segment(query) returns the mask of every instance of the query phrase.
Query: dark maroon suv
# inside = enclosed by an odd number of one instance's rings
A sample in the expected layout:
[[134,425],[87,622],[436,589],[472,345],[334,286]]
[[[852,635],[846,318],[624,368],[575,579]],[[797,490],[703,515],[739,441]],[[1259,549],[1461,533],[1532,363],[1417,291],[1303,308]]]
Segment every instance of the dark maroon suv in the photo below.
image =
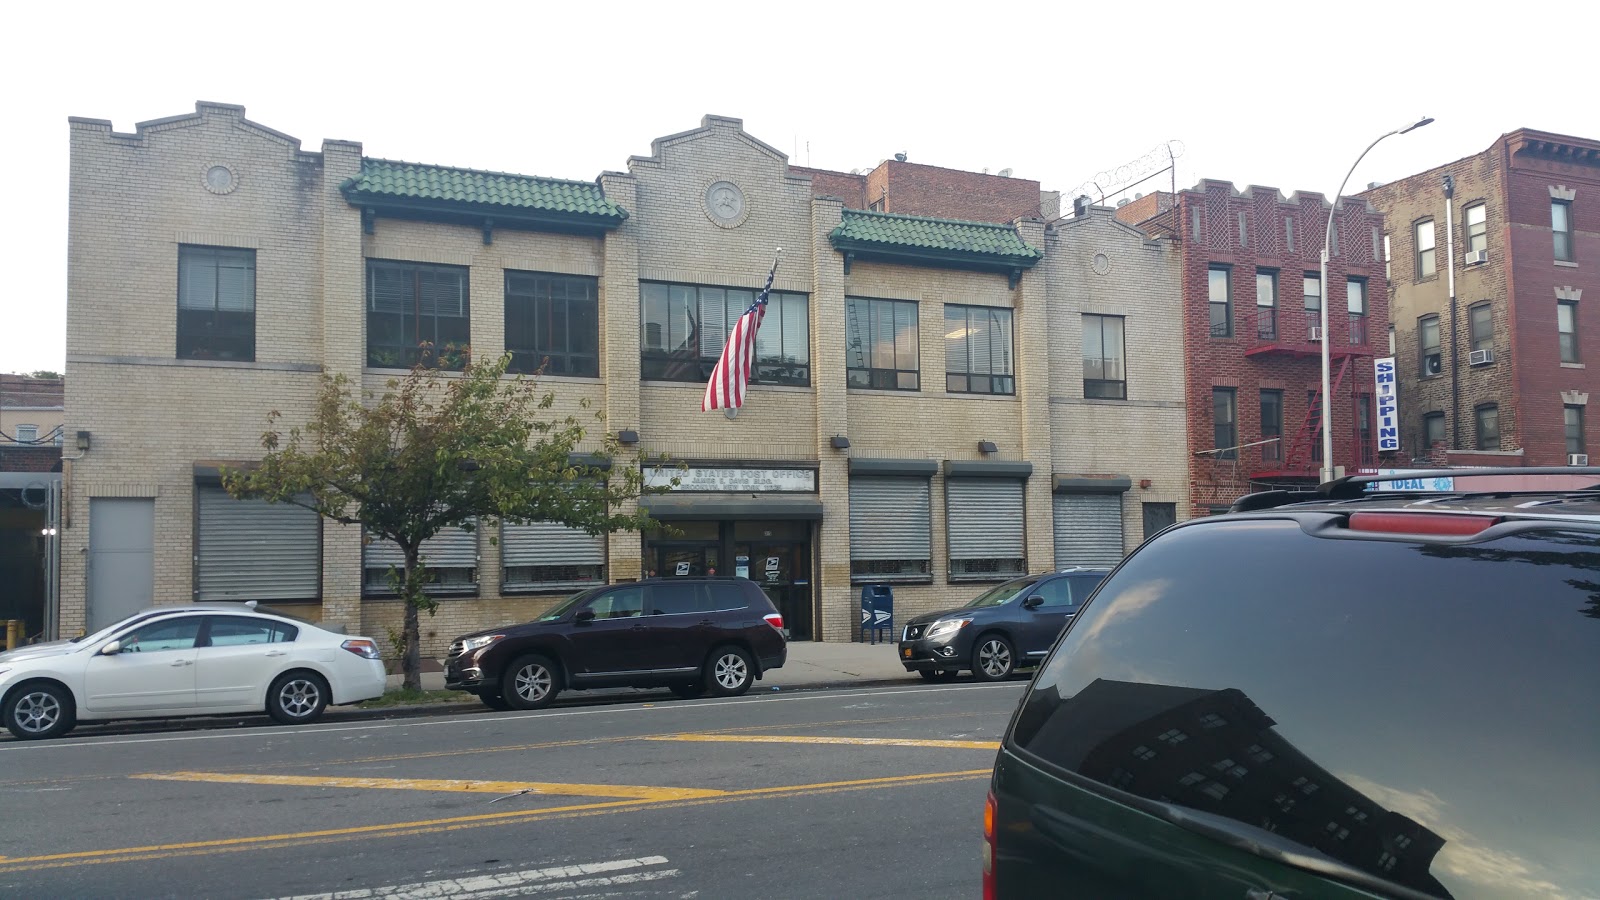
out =
[[722,577],[676,577],[600,587],[579,593],[532,622],[463,635],[452,643],[446,663],[446,687],[471,692],[493,709],[537,709],[548,705],[561,690],[613,687],[668,687],[680,697],[741,695],[768,670],[783,666],[787,651],[782,618],[762,589],[749,579]]

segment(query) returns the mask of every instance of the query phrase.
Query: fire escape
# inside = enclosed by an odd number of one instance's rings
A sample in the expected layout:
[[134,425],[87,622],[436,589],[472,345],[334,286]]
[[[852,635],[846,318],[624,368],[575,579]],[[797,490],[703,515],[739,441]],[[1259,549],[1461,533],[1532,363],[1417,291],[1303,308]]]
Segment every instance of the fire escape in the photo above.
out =
[[[1322,441],[1322,430],[1327,423],[1328,398],[1323,397],[1319,378],[1302,421],[1291,437],[1285,434],[1280,437],[1281,448],[1263,444],[1258,463],[1250,467],[1252,481],[1260,483],[1314,481],[1320,477]],[[1320,334],[1320,315],[1307,311],[1305,329],[1293,335],[1284,334],[1277,319],[1277,308],[1259,308],[1255,345],[1245,351],[1246,358],[1265,359],[1273,358],[1318,361],[1322,352],[1321,343],[1336,336]],[[1335,403],[1343,394],[1343,386],[1358,359],[1373,357],[1365,316],[1350,315],[1349,332],[1337,336],[1342,339],[1329,347],[1331,368],[1330,389]],[[1346,468],[1353,474],[1375,463],[1362,440],[1363,436],[1354,425],[1360,413],[1353,398],[1349,398],[1351,405],[1352,435],[1343,445],[1353,449],[1352,464]]]

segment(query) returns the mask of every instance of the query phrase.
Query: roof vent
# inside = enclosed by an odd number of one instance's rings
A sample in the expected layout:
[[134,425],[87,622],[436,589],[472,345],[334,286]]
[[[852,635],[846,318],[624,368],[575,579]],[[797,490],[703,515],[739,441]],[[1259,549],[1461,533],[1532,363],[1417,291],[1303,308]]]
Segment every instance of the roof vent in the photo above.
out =
[[1007,178],[1012,177],[1013,171],[1010,167],[1002,169],[997,173],[999,177],[1005,177]]

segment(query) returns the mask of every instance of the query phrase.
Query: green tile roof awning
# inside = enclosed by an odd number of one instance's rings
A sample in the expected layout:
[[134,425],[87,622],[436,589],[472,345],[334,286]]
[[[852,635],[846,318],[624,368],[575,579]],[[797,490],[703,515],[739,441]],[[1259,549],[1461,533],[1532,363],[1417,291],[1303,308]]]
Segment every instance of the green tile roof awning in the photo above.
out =
[[1037,264],[1042,258],[1042,252],[1024,242],[1015,228],[1009,225],[918,217],[845,209],[841,224],[830,233],[830,239],[836,250],[846,256],[846,271],[853,259],[1008,273],[1014,284],[1021,271]]
[[486,243],[493,228],[569,232],[596,235],[619,226],[628,216],[627,211],[606,198],[600,184],[369,158],[363,158],[360,175],[346,180],[340,187],[348,203],[363,210],[369,232],[373,216],[456,222],[485,228]]

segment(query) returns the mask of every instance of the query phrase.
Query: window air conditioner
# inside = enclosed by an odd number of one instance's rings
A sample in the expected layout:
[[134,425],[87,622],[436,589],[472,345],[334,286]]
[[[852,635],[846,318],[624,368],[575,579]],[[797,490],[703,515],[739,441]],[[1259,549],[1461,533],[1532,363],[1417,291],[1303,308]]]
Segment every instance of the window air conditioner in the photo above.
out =
[[1441,374],[1442,370],[1442,361],[1440,356],[1436,355],[1426,355],[1424,361],[1424,374],[1428,376],[1435,376]]
[[1322,329],[1317,326],[1311,326],[1309,329],[1309,340],[1313,342],[1321,341],[1322,337]]
[[1575,466],[1588,466],[1588,454],[1568,454],[1568,465]]
[[1464,257],[1464,265],[1473,265],[1486,263],[1488,260],[1488,253],[1486,249],[1485,250],[1467,251]]
[[1495,358],[1492,349],[1484,349],[1482,350],[1475,350],[1470,353],[1469,361],[1469,365],[1476,366],[1493,363]]

